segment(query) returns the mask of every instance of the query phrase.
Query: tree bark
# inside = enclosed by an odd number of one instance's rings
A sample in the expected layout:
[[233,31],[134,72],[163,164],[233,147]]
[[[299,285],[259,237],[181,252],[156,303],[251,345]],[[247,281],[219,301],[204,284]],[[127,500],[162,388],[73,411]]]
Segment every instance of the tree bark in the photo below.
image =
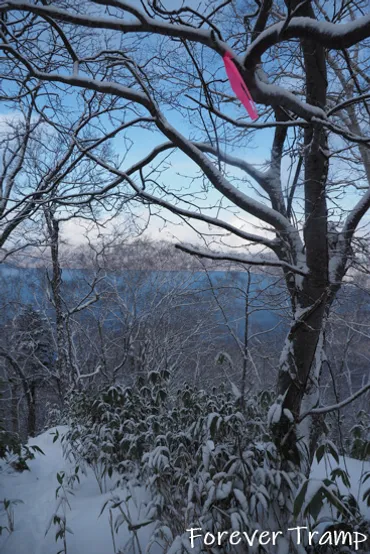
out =
[[36,434],[36,384],[33,382],[29,384],[27,394],[28,415],[27,420],[27,433],[29,437],[34,437]]
[[67,353],[68,349],[62,301],[61,287],[62,285],[62,271],[59,259],[59,222],[55,219],[51,210],[45,209],[45,215],[49,234],[52,265],[52,276],[50,280],[50,284],[51,288],[55,313],[57,348],[57,358],[56,362],[57,370],[57,384],[59,395],[63,397],[63,388],[62,383],[68,376],[68,366],[67,361],[68,357]]
[[12,385],[11,388],[11,412],[12,430],[13,432],[18,434],[19,432],[19,421],[18,400],[18,389],[17,385]]
[[[328,170],[328,160],[326,152],[327,137],[324,128],[313,123],[305,129],[304,138],[305,153],[304,162],[305,222],[303,231],[308,275],[301,280],[300,286],[292,287],[290,281],[288,285],[292,298],[294,321],[287,337],[285,347],[282,354],[278,378],[278,393],[283,399],[283,409],[289,410],[297,423],[303,407],[305,411],[316,404],[318,400],[318,389],[325,338],[325,325],[331,301],[328,270],[329,262],[327,235],[327,210],[326,185]],[[314,41],[304,38],[301,42],[305,66],[307,103],[324,108],[326,104],[327,84],[325,49]],[[312,427],[307,419],[303,428],[292,430],[291,422],[285,417],[279,430],[279,440],[283,441],[287,434],[291,435],[288,442],[292,445],[292,434],[301,456],[305,455],[309,467],[313,456],[312,441]],[[290,8],[294,9],[301,4],[298,15],[315,18],[311,3],[302,3],[293,1]]]

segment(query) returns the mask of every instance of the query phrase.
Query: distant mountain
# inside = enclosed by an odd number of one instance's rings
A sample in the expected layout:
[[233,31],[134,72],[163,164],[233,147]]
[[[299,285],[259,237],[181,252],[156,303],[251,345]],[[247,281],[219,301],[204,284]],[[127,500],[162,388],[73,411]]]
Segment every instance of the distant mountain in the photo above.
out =
[[[101,298],[93,307],[99,310],[104,304],[105,295],[111,290],[116,290],[130,304],[135,300],[139,309],[144,309],[150,296],[158,298],[176,294],[184,298],[200,299],[199,305],[212,301],[216,308],[219,303],[218,321],[226,316],[228,322],[238,328],[238,333],[243,331],[246,306],[246,293],[248,282],[248,272],[214,271],[205,272],[184,270],[182,271],[118,270],[100,274],[96,288]],[[10,318],[20,304],[30,304],[35,308],[53,312],[47,297],[48,280],[46,270],[41,268],[22,268],[0,263],[0,302],[3,307],[2,318]],[[260,274],[252,274],[249,289],[249,299],[250,323],[263,329],[267,329],[278,324],[286,308],[284,289],[278,279]],[[63,295],[72,304],[86,295],[90,290],[90,285],[96,276],[92,269],[64,269],[62,273],[63,285]],[[275,301],[275,308],[270,304]]]
[[[246,298],[248,283],[248,273],[237,271],[219,271],[169,270],[129,269],[101,272],[97,277],[92,269],[64,269],[62,273],[64,298],[70,306],[75,305],[91,291],[91,284],[97,279],[96,289],[101,299],[93,305],[95,310],[101,310],[112,295],[118,293],[130,308],[134,305],[139,312],[146,309],[160,299],[174,294],[183,299],[183,305],[190,301],[200,310],[212,303],[215,321],[219,324],[225,321],[235,329],[239,335],[243,333],[246,309]],[[53,310],[47,295],[48,283],[47,271],[42,268],[22,268],[0,263],[0,295],[1,317],[3,321],[13,317],[20,304],[30,304],[36,309],[41,309],[52,316]],[[280,277],[253,273],[250,277],[248,304],[250,325],[262,331],[279,325],[282,329],[287,327],[291,314],[289,302],[284,283]],[[355,305],[361,317],[370,315],[370,303],[368,294],[357,287],[345,286],[338,296],[335,308],[339,313],[350,313]]]

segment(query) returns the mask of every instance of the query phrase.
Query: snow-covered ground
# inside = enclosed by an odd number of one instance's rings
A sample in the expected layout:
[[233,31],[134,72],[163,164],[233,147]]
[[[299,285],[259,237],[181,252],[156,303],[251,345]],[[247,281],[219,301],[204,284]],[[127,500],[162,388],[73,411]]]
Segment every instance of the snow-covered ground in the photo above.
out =
[[[361,484],[364,474],[370,471],[370,463],[347,457],[340,456],[339,459],[339,467],[346,471],[350,477],[350,488],[347,487],[339,477],[336,481],[341,494],[346,495],[350,493],[354,496],[358,503],[361,513],[368,519],[370,519],[370,508],[362,498],[364,493],[370,486],[370,480]],[[330,475],[331,471],[338,467],[337,463],[332,456],[326,455],[319,465],[315,459],[312,466],[311,481],[307,493],[312,495],[312,490],[315,486],[315,481],[321,480]]]
[[[31,440],[28,444],[40,447],[45,455],[36,454],[35,459],[29,462],[30,471],[17,472],[4,462],[0,463],[0,500],[21,500],[22,503],[14,505],[14,530],[10,535],[5,529],[0,537],[0,554],[56,554],[63,551],[63,542],[54,538],[59,527],[50,522],[57,506],[56,490],[58,486],[57,475],[64,471],[66,475],[74,473],[74,465],[64,458],[60,440],[53,442],[55,428]],[[107,492],[101,493],[98,483],[92,471],[88,470],[86,475],[81,475],[80,483],[75,483],[72,494],[67,494],[70,506],[66,506],[66,523],[73,533],[67,533],[67,554],[114,554],[111,528],[109,522],[109,510],[107,509],[100,515],[104,503],[112,497],[109,481],[106,488]],[[341,492],[345,494],[352,493],[358,500],[363,513],[370,519],[370,510],[362,500],[363,491],[360,486],[361,475],[370,470],[370,463],[364,463],[357,460],[340,458],[340,465],[347,470],[351,478],[350,490],[341,484]],[[144,501],[148,500],[142,487],[137,486],[132,489],[115,489],[114,494],[122,499],[132,496],[128,503],[123,505],[125,513],[129,510],[130,521],[135,524],[145,521]],[[335,460],[327,456],[319,464],[314,463],[311,476],[312,480],[307,491],[307,499],[311,496],[315,489],[315,482],[329,475],[331,470],[337,466]],[[116,551],[130,554],[137,552],[130,543],[132,536],[125,522],[115,535]],[[142,552],[147,548],[153,528],[151,524],[138,529],[138,536]],[[0,511],[0,526],[8,526],[7,515],[1,504]],[[163,554],[163,549],[157,544],[150,549],[151,554]],[[65,428],[57,427],[60,435],[65,432]]]
[[[49,532],[45,534],[57,506],[56,491],[58,486],[57,473],[73,471],[74,466],[64,459],[60,440],[53,443],[52,429],[31,440],[28,444],[40,446],[45,455],[36,454],[35,459],[29,462],[30,471],[16,472],[3,461],[0,467],[0,501],[18,499],[23,501],[14,506],[14,532],[9,534],[5,529],[0,537],[0,554],[55,554],[63,548],[63,541],[54,539],[58,528],[52,522]],[[93,472],[89,470],[86,476],[81,475],[80,484],[76,483],[73,489],[74,495],[67,495],[71,507],[66,506],[66,523],[73,533],[67,533],[67,554],[114,554],[108,508],[99,516],[104,503],[113,496],[109,491],[102,495]],[[134,524],[143,520],[145,515],[140,509],[140,505],[145,498],[143,489],[136,487],[132,490],[115,490],[114,494],[124,500],[132,491],[135,499],[128,502],[131,520]],[[135,552],[127,543],[131,536],[127,529],[127,525],[123,523],[115,537],[117,552],[119,548],[126,554]],[[149,525],[138,530],[138,535],[144,551],[153,527]],[[0,505],[0,526],[7,526],[7,515]],[[151,551],[155,554],[160,554],[161,550],[154,546]],[[59,433],[63,434],[65,429],[58,427]]]

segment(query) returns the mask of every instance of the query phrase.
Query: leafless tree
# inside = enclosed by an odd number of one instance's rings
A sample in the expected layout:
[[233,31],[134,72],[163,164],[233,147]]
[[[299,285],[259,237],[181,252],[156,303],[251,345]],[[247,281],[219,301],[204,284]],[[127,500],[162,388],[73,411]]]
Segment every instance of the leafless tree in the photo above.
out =
[[[23,98],[10,97],[5,104],[8,111],[1,116],[0,129],[0,150],[2,158],[0,169],[0,247],[2,251],[1,261],[5,261],[9,256],[29,245],[36,247],[42,243],[43,207],[48,211],[51,202],[54,210],[58,207],[57,221],[66,221],[73,217],[96,221],[99,205],[91,203],[91,196],[84,197],[84,190],[101,192],[106,184],[106,171],[100,168],[81,153],[78,142],[82,141],[87,148],[97,147],[103,157],[107,160],[111,158],[110,147],[106,144],[109,138],[102,129],[99,118],[110,111],[110,104],[103,101],[96,93],[90,94],[82,93],[76,108],[64,111],[62,121],[54,121],[48,117],[48,101],[37,85],[36,90],[31,92]],[[116,201],[107,195],[105,207],[114,213]],[[121,212],[124,193],[122,189],[119,208]],[[63,106],[57,106],[62,110]]]
[[6,371],[10,385],[11,395],[13,431],[19,432],[19,406],[24,399],[27,405],[26,428],[26,436],[35,436],[38,427],[37,422],[37,413],[38,395],[42,384],[48,377],[51,370],[52,360],[51,340],[45,318],[38,312],[29,306],[23,308],[10,324],[9,343],[7,348],[0,347],[0,357],[5,363]]
[[[370,206],[368,170],[368,100],[369,66],[359,52],[367,52],[370,24],[367,2],[337,2],[329,13],[316,1],[248,2],[239,10],[233,2],[203,3],[199,9],[186,5],[173,10],[157,0],[142,2],[140,7],[121,0],[101,0],[65,3],[61,6],[8,0],[1,3],[2,25],[3,79],[15,79],[33,92],[42,82],[42,90],[58,96],[80,89],[112,98],[121,117],[132,116],[115,128],[137,137],[135,127],[140,126],[142,137],[155,137],[155,144],[130,164],[122,160],[105,160],[96,149],[76,139],[82,155],[113,176],[103,192],[115,190],[122,183],[129,185],[135,198],[163,218],[163,208],[201,230],[206,243],[204,248],[182,247],[190,253],[216,259],[225,257],[225,253],[212,249],[204,231],[206,226],[237,238],[245,249],[254,244],[260,255],[228,254],[228,258],[245,264],[277,266],[283,271],[291,300],[292,322],[281,357],[277,388],[280,419],[274,418],[277,443],[295,444],[294,437],[303,436],[298,445],[310,458],[318,425],[311,425],[312,419],[341,406],[319,407],[319,384],[325,345],[325,328],[331,307],[347,273],[355,261],[355,237]],[[244,118],[229,91],[220,57],[230,52],[260,111],[260,120],[253,124]],[[191,171],[190,185],[164,177],[169,169],[169,154],[187,159]],[[271,144],[267,162],[258,164],[247,148],[264,136]],[[244,227],[253,215],[260,232],[250,232]],[[87,190],[83,199],[98,198],[103,191]],[[360,163],[354,182],[348,160]],[[263,257],[263,248],[272,255]]]

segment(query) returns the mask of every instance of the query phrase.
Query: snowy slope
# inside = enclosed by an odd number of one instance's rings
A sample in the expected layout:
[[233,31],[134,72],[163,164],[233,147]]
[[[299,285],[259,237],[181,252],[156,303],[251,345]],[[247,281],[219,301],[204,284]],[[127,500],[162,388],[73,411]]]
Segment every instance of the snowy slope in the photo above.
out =
[[[363,499],[364,492],[369,489],[370,481],[363,482],[364,475],[370,471],[370,462],[361,461],[347,457],[339,456],[339,466],[331,455],[326,455],[319,464],[314,460],[312,467],[309,486],[306,493],[305,506],[314,495],[322,480],[331,475],[332,471],[339,467],[344,470],[350,477],[350,485],[349,487],[343,483],[342,479],[338,478],[336,480],[340,493],[345,496],[353,495],[358,504],[360,512],[366,520],[370,521],[370,508]],[[324,532],[327,525],[336,520],[336,514],[337,510],[332,506],[325,504],[320,513],[320,518],[321,522],[314,529],[319,532]]]
[[[39,446],[46,456],[36,455],[36,459],[28,463],[31,471],[17,472],[4,462],[0,466],[0,499],[21,499],[24,503],[14,506],[15,520],[15,531],[9,535],[5,530],[0,538],[0,554],[56,554],[61,551],[64,543],[55,541],[56,527],[51,525],[49,532],[45,534],[57,504],[55,493],[58,484],[56,475],[62,471],[73,472],[74,466],[64,459],[60,441],[53,443],[53,429],[31,440],[29,444]],[[71,509],[66,508],[67,526],[71,528],[73,534],[67,534],[67,554],[114,554],[108,509],[99,517],[103,505],[113,494],[109,492],[101,494],[93,472],[89,470],[73,488],[74,495],[68,495]],[[362,501],[362,495],[365,487],[360,488],[360,479],[364,472],[370,470],[370,464],[347,458],[340,458],[340,466],[347,469],[351,477],[351,486],[350,491],[358,500],[364,514],[370,519],[370,510]],[[146,520],[143,502],[148,499],[140,486],[133,490],[117,489],[113,493],[123,499],[132,493],[134,500],[128,502],[131,522],[135,524]],[[314,463],[307,498],[313,494],[319,480],[327,476],[337,465],[332,457],[326,456],[320,464]],[[127,530],[127,525],[123,523],[115,537],[117,553],[134,554],[138,552],[130,543],[133,535]],[[153,526],[149,525],[139,529],[138,534],[143,554],[148,545]],[[150,554],[163,554],[163,549],[157,544],[150,549]],[[0,525],[7,525],[6,513],[0,507]],[[346,487],[341,485],[341,493],[349,494]],[[66,428],[58,427],[59,434],[63,434]],[[323,514],[330,517],[330,513]]]
[[[347,495],[351,492],[358,502],[361,512],[368,519],[370,519],[370,509],[364,501],[362,500],[364,492],[368,489],[370,485],[369,481],[363,484],[360,484],[364,474],[370,471],[370,462],[366,462],[355,459],[340,456],[340,462],[339,467],[343,468],[350,475],[351,481],[351,488],[346,487],[340,479],[337,480],[339,489],[342,494]],[[337,468],[338,465],[332,456],[326,455],[319,465],[315,458],[312,467],[311,479],[316,480],[323,479],[329,475],[333,469]]]
[[[55,554],[63,548],[62,541],[55,541],[56,527],[52,524],[47,535],[45,534],[57,504],[55,492],[58,485],[56,473],[71,471],[72,467],[63,457],[60,441],[53,443],[52,429],[31,440],[29,444],[40,446],[46,456],[36,454],[36,460],[28,462],[31,471],[16,472],[3,462],[0,467],[0,499],[21,499],[24,503],[14,506],[15,520],[15,530],[10,536],[5,530],[0,537],[0,554]],[[112,539],[107,510],[99,517],[103,504],[112,496],[110,492],[101,494],[93,472],[89,471],[86,477],[81,475],[80,484],[74,485],[74,496],[68,495],[71,509],[66,508],[67,525],[74,534],[67,533],[67,554],[81,554],[85,552],[92,554],[114,554]],[[135,523],[143,520],[144,514],[140,512],[140,502],[144,500],[143,490],[136,486],[134,492],[137,507],[131,500],[129,504],[131,520]],[[120,527],[116,540],[116,547],[124,550],[125,554],[133,554],[134,550],[129,547],[123,548],[130,537],[126,524]],[[148,526],[139,530],[140,543],[144,551],[153,527]],[[0,507],[0,525],[6,525],[8,520],[4,511]],[[121,499],[128,498],[127,490],[117,491]],[[152,552],[156,554],[161,552],[153,547]],[[63,434],[64,428],[58,427],[59,433]]]

